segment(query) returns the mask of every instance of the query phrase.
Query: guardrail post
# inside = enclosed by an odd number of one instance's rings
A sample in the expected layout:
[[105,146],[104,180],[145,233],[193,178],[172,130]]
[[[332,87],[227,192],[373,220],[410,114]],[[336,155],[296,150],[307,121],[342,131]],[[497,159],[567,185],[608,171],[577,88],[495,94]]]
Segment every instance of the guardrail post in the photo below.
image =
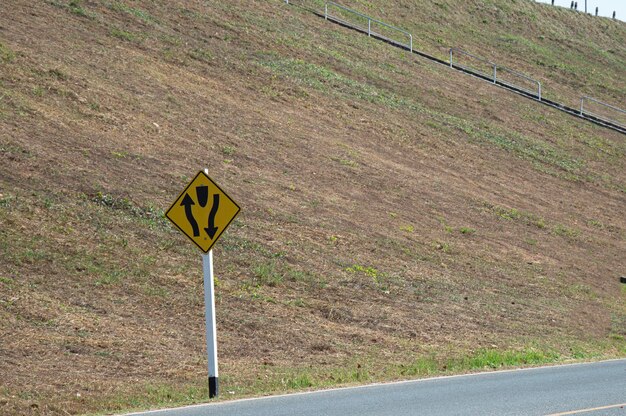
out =
[[325,20],[328,20],[328,3],[326,3],[325,6]]
[[451,47],[450,52],[450,67],[453,68],[453,50]]
[[413,53],[413,41],[412,34],[409,34],[410,42],[410,52]]
[[584,97],[581,98],[580,114],[582,117],[583,113]]
[[540,82],[536,82],[538,83],[538,100],[541,101],[542,99],[542,89],[541,84]]
[[372,36],[371,35],[371,19],[368,18],[368,37]]
[[496,84],[497,84],[497,65],[494,64],[493,69],[493,83]]

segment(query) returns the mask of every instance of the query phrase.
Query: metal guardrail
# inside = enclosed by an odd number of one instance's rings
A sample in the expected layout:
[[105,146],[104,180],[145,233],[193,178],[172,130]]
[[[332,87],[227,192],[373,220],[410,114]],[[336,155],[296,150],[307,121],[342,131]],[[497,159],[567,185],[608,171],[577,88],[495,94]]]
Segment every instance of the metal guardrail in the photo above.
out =
[[[608,117],[593,113],[585,109],[584,102],[587,100],[608,108],[621,114],[626,114],[625,110],[616,107],[587,96],[582,97],[580,108],[573,108],[546,98],[542,97],[542,86],[540,82],[522,73],[502,67],[485,59],[468,53],[458,48],[450,49],[450,62],[413,49],[413,39],[410,33],[333,2],[327,2],[325,7],[324,14],[312,9],[308,9],[315,14],[326,19],[384,41],[398,47],[409,50],[413,53],[432,61],[478,77],[513,92],[531,99],[537,100],[543,104],[603,127],[608,128],[626,135],[626,119],[617,121]],[[454,52],[465,55],[480,62],[486,63],[489,67],[493,69],[493,73],[488,73],[457,63],[453,63]],[[329,6],[341,9],[368,20],[368,27],[364,28],[333,15],[329,14]],[[409,45],[405,44],[372,31],[372,22],[409,36]],[[537,85],[537,90],[531,90],[509,82],[498,77],[498,70],[509,73],[517,77]],[[291,4],[291,0],[284,0],[286,4]]]
[[[496,64],[484,58],[472,54],[459,48],[451,48],[449,52],[450,56],[449,64],[452,69],[455,66],[478,75],[491,79],[494,84],[502,84],[525,92],[536,97],[540,102],[542,98],[542,88],[540,82],[520,72]],[[488,73],[470,66],[464,65],[458,62],[454,63],[454,54],[465,56],[482,63],[492,68],[492,72]],[[538,89],[531,90],[514,83],[498,78],[498,71],[511,74],[518,78],[528,81],[536,85]]]
[[537,97],[540,102],[542,99],[542,87],[541,82],[530,77],[520,72],[504,67],[497,67],[501,72],[505,72],[513,75],[518,78],[523,79],[530,82],[536,85],[538,87],[534,90],[530,90],[521,86],[517,84],[511,83],[502,79],[496,80],[500,83],[519,89]]
[[[404,47],[413,53],[413,39],[412,34],[404,30],[391,25],[341,5],[334,2],[327,2],[325,5],[325,18],[326,20],[330,19],[338,22],[347,24],[361,30],[371,36],[382,38]],[[329,11],[334,7],[367,20],[367,28],[357,26],[353,23],[344,20],[338,16],[331,15]],[[374,22],[374,25],[379,25],[408,36],[409,42],[408,44],[388,38],[382,34],[372,31],[372,25]]]
[[[452,69],[455,65],[464,69],[468,71],[476,73],[489,78],[490,76],[495,84],[497,81],[497,65],[481,57],[474,55],[459,48],[451,48],[449,52],[450,54],[450,66]],[[475,69],[475,68],[458,63],[454,64],[453,60],[454,52],[458,55],[463,55],[468,57],[479,62],[486,64],[493,69],[492,73],[487,73],[483,71]]]
[[604,107],[622,114],[624,114],[624,120],[626,120],[626,110],[619,108],[603,102],[591,97],[583,96],[581,99],[580,112],[580,116],[589,115],[608,122],[613,123],[626,128],[626,122],[621,120],[615,120],[602,115],[585,110],[584,105],[585,100],[590,101]]

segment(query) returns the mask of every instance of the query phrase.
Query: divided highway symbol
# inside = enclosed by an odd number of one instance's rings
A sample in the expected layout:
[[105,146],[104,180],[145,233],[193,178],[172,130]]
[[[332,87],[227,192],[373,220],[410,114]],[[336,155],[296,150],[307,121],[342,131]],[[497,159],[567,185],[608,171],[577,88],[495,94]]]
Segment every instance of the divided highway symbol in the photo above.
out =
[[165,214],[167,218],[206,254],[212,247],[239,212],[240,208],[205,172],[200,171],[196,176],[187,186]]

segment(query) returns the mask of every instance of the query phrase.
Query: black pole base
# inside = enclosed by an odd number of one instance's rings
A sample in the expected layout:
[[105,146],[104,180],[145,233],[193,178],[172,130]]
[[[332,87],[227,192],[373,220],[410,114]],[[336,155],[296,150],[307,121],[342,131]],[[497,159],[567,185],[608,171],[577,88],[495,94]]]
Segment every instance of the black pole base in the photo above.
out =
[[216,377],[209,377],[209,398],[213,398],[218,396],[219,391],[218,382],[218,378]]

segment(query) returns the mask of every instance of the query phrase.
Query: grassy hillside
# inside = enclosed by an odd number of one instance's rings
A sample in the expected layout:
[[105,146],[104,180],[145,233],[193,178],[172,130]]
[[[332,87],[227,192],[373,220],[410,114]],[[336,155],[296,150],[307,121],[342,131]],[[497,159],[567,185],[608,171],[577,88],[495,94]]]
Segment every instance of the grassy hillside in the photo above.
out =
[[[163,218],[163,211],[202,167],[242,206],[242,213],[214,249],[221,387],[225,398],[471,370],[626,355],[626,292],[618,277],[626,274],[626,141],[623,135],[579,120],[324,21],[305,9],[279,1],[16,1],[0,6],[0,409],[2,414],[75,414],[155,407],[206,400],[203,295],[200,253]],[[412,31],[426,52],[444,54],[448,44],[462,46],[542,77],[553,95],[567,98],[580,90],[614,103],[625,102],[626,25],[524,1],[439,2],[419,7],[408,1],[369,1],[345,2]]]
[[[414,35],[414,45],[417,49],[447,60],[449,47],[458,47],[503,66],[520,71],[542,82],[546,97],[578,108],[581,95],[588,95],[624,108],[624,97],[626,93],[626,79],[624,75],[626,47],[626,30],[624,22],[592,16],[579,11],[521,0],[507,2],[495,1],[469,1],[462,5],[455,1],[441,0],[430,2],[400,1],[392,3],[371,1],[349,0],[340,3],[406,29]],[[299,4],[322,10],[324,1],[302,0]]]

